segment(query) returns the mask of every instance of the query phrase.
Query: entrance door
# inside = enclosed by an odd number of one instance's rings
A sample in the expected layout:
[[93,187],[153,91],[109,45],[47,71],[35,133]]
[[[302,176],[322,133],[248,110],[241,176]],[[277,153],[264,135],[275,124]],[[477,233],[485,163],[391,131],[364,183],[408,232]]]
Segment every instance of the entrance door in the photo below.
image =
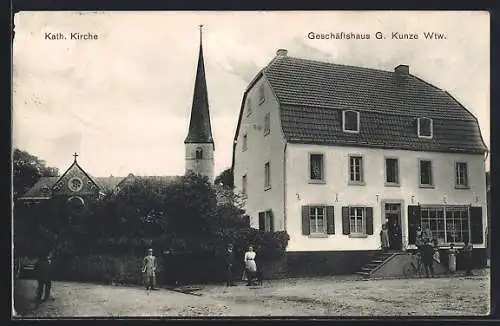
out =
[[389,244],[391,249],[396,250],[402,250],[402,239],[401,216],[401,203],[384,203],[384,210],[385,218],[387,225],[389,233]]

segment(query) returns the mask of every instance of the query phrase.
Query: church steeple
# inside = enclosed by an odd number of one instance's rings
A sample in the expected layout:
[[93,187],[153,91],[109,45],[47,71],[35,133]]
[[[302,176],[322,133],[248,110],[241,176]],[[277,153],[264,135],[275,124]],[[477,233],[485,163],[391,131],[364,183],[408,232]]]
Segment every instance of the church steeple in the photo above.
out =
[[194,90],[190,121],[188,134],[184,142],[185,144],[190,143],[213,143],[210,119],[208,98],[204,64],[202,41],[202,29],[203,25],[200,25],[200,40],[198,60]]
[[184,142],[185,146],[185,154],[186,172],[192,171],[203,176],[207,176],[213,182],[214,166],[214,154],[215,148],[212,135],[209,110],[208,95],[205,74],[202,40],[202,29],[203,25],[200,25],[200,39],[198,61],[191,112],[189,128],[188,134]]

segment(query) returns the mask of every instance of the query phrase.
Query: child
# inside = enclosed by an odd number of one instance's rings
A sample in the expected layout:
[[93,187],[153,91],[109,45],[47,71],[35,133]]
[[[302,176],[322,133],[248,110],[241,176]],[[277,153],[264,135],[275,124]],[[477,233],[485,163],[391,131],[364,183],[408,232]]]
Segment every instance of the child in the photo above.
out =
[[143,267],[142,272],[145,276],[146,286],[146,290],[148,291],[148,295],[150,290],[155,290],[155,282],[156,262],[156,258],[153,254],[153,249],[148,249],[148,255],[144,258],[143,263]]
[[433,243],[434,251],[433,258],[436,262],[440,264],[440,255],[439,250],[438,243],[437,239],[433,239]]
[[455,273],[456,271],[456,257],[457,251],[454,247],[454,243],[450,244],[450,248],[448,251],[448,264],[449,270],[451,273]]

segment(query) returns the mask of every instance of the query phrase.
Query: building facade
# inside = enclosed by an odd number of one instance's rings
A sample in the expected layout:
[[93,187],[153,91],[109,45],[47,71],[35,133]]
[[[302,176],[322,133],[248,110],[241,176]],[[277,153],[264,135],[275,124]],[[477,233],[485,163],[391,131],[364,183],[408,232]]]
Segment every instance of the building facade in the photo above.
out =
[[401,236],[393,245],[396,250],[414,250],[417,226],[429,227],[443,249],[453,243],[460,248],[466,239],[471,241],[478,252],[484,252],[487,221],[487,206],[485,176],[485,156],[487,152],[476,118],[448,93],[411,74],[407,65],[401,65],[390,71],[347,66],[289,57],[286,50],[278,50],[276,57],[257,74],[244,93],[233,149],[233,172],[236,189],[247,195],[246,206],[253,227],[271,231],[286,230],[290,237],[287,249],[289,259],[306,266],[316,259],[338,265],[355,259],[362,260],[381,248],[379,232],[384,223],[400,231]]

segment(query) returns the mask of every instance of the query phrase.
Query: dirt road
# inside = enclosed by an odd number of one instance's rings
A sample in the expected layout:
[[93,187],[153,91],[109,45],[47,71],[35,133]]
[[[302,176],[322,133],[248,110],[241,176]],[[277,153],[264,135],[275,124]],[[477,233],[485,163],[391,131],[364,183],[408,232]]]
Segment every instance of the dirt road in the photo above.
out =
[[[469,278],[460,277],[448,278],[420,279],[374,280],[366,281],[347,278],[329,277],[267,281],[261,287],[247,287],[243,285],[228,288],[221,285],[205,285],[199,292],[202,296],[189,295],[162,289],[152,292],[148,295],[144,289],[136,287],[114,286],[64,282],[55,282],[53,291],[54,301],[45,302],[37,309],[33,310],[31,306],[25,317],[32,317],[113,316],[428,316],[485,315],[489,313],[490,290],[489,270],[484,270]],[[25,290],[34,291],[35,281],[24,281]]]

